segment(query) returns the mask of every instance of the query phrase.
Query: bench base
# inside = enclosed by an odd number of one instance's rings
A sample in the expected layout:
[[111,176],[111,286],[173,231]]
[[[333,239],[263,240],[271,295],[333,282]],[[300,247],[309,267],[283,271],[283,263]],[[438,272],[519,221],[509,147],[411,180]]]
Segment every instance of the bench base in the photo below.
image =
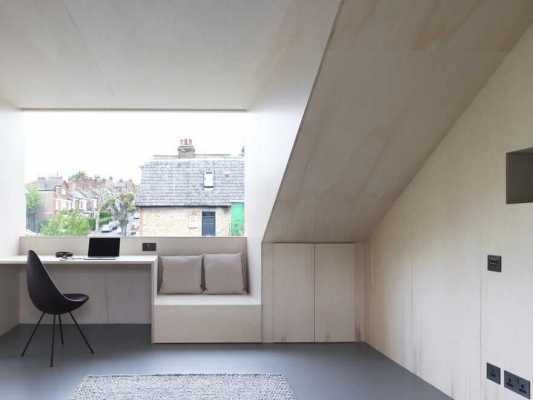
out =
[[261,342],[261,306],[252,296],[226,296],[222,295],[210,296],[206,295],[186,296],[168,296],[157,295],[152,310],[152,343],[159,343],[256,343]]

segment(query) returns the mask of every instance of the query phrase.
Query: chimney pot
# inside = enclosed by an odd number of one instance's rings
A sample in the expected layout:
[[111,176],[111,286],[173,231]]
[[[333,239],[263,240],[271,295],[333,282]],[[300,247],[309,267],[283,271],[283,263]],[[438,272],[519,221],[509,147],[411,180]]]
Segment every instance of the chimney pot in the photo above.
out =
[[195,149],[192,143],[192,139],[188,138],[184,138],[186,139],[180,139],[180,144],[178,148],[178,158],[194,158],[195,156]]

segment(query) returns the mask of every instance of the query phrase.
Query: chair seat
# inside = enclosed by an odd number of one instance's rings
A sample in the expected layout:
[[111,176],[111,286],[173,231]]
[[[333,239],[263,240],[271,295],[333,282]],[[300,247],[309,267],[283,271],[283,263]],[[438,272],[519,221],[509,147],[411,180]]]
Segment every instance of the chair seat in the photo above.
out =
[[64,293],[64,296],[71,300],[78,302],[82,302],[84,303],[89,300],[89,296],[85,295],[86,294],[72,293]]

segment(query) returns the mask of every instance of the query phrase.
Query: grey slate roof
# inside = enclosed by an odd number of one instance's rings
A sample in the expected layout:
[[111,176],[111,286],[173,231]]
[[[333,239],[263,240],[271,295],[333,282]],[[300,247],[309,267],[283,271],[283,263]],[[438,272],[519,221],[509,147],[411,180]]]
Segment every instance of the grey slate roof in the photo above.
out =
[[[140,186],[136,198],[136,206],[141,207],[226,206],[230,206],[232,202],[244,202],[244,160],[240,158],[231,158],[211,159],[191,158],[189,159],[161,160],[154,160],[146,163],[142,168],[142,174]],[[214,188],[204,188],[204,175],[205,171],[214,171]]]
[[61,186],[63,183],[63,178],[61,177],[51,177],[49,178],[40,178],[37,180],[31,183],[32,186],[35,186],[38,190],[43,191],[53,191],[55,190],[57,186]]

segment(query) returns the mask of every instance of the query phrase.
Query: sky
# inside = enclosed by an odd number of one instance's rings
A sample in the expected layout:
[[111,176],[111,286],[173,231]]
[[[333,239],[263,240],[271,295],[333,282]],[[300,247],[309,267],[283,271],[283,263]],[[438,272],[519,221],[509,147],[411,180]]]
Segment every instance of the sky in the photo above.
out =
[[171,155],[176,154],[180,139],[191,138],[198,153],[216,153],[239,154],[244,144],[245,136],[250,130],[250,116],[245,112],[218,112],[106,111],[24,111],[22,115],[22,125],[25,135],[25,181],[30,182],[40,177],[55,176],[68,177],[81,170],[89,174],[118,179],[133,179],[137,184],[140,180],[140,166],[157,154]]

